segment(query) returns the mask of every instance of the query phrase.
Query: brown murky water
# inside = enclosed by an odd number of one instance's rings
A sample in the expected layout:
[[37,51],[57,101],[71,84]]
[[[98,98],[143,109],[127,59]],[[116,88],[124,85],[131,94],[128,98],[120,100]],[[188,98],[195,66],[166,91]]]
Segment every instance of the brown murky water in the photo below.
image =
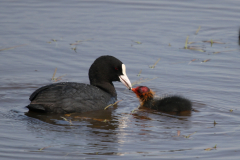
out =
[[[218,159],[239,159],[240,155],[240,116],[239,106],[240,86],[240,54],[238,42],[238,32],[240,21],[240,2],[236,0],[224,1],[166,1],[70,1],[24,1],[0,1],[0,30],[0,126],[0,160],[21,159],[127,159]],[[56,77],[64,75],[61,81],[70,81],[88,83],[88,69],[92,62],[98,57],[106,54],[115,56],[126,64],[128,77],[133,82],[138,80],[155,79],[141,83],[152,89],[160,96],[164,94],[180,94],[192,100],[196,111],[185,115],[174,115],[143,109],[137,109],[139,102],[133,93],[125,89],[121,83],[114,83],[118,94],[118,99],[124,99],[116,105],[106,110],[92,113],[61,115],[50,115],[29,113],[25,107],[29,102],[28,98],[33,91],[42,86],[50,83],[54,70],[58,68]],[[196,42],[188,45],[189,49],[183,49],[188,35],[188,42]],[[161,58],[154,68],[149,68],[160,58]],[[200,25],[200,30],[195,34]],[[77,42],[77,45],[69,45]],[[141,75],[137,76],[141,69]]]

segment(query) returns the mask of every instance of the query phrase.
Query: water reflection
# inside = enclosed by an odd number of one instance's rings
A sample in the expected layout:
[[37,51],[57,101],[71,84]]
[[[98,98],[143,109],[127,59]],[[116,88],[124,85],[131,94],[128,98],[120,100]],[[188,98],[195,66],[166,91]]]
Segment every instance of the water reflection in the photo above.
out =
[[240,46],[240,29],[239,27],[238,39],[238,42]]
[[80,124],[84,121],[86,121],[89,123],[87,127],[104,129],[108,130],[111,129],[113,130],[117,128],[118,127],[114,121],[114,119],[111,110],[101,110],[103,111],[89,112],[82,113],[62,114],[58,114],[40,113],[34,112],[28,111],[30,112],[25,113],[26,116],[38,119],[44,122],[55,125],[62,126],[73,126],[82,125]]
[[[27,129],[40,135],[44,135],[44,139],[51,139],[52,143],[48,145],[58,145],[59,142],[62,145],[66,145],[68,146],[66,150],[67,154],[74,153],[94,154],[98,152],[97,154],[117,154],[117,149],[118,137],[115,130],[118,128],[118,122],[114,118],[113,113],[113,108],[108,110],[100,111],[78,114],[80,113],[66,114],[45,114],[41,113],[29,112],[25,113],[26,116],[31,117],[28,121]],[[45,123],[39,123],[38,119],[39,120]],[[82,148],[78,150],[75,148]],[[67,137],[68,138],[62,138]],[[58,141],[61,140],[61,142]]]

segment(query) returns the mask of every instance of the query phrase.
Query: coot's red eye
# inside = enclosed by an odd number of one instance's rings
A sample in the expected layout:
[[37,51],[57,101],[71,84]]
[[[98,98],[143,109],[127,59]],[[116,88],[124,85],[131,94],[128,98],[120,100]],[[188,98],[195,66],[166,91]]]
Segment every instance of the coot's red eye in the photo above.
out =
[[118,70],[117,66],[116,68],[115,66],[115,70]]

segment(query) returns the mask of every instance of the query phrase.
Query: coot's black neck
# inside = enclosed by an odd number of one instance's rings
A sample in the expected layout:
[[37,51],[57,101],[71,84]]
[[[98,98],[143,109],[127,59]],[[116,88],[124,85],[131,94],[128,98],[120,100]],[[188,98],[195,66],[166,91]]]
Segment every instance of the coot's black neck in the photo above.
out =
[[111,83],[105,82],[100,82],[92,84],[90,81],[91,85],[93,85],[103,90],[111,95],[116,98],[117,98],[117,94],[114,86],[112,82]]

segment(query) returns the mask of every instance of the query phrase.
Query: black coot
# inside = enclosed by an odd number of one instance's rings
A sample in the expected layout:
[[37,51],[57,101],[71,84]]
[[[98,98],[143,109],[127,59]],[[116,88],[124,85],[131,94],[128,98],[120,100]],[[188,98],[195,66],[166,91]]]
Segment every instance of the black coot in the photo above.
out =
[[192,105],[191,101],[187,99],[177,95],[169,96],[161,98],[154,98],[154,95],[155,93],[147,87],[145,86],[138,86],[140,87],[132,88],[132,91],[136,94],[140,101],[142,106],[152,109],[153,109],[166,112],[174,112],[189,111],[192,109]]
[[70,113],[77,112],[81,113],[84,112],[104,109],[108,105],[115,102],[117,99],[117,94],[113,85],[112,81],[121,81],[130,91],[131,87],[131,83],[126,74],[126,67],[121,61],[116,58],[112,56],[101,56],[94,61],[89,70],[89,74],[90,84],[77,83],[73,82],[66,82],[51,84],[40,88],[33,92],[29,99],[32,102],[26,107],[31,111],[43,112],[54,113]]

